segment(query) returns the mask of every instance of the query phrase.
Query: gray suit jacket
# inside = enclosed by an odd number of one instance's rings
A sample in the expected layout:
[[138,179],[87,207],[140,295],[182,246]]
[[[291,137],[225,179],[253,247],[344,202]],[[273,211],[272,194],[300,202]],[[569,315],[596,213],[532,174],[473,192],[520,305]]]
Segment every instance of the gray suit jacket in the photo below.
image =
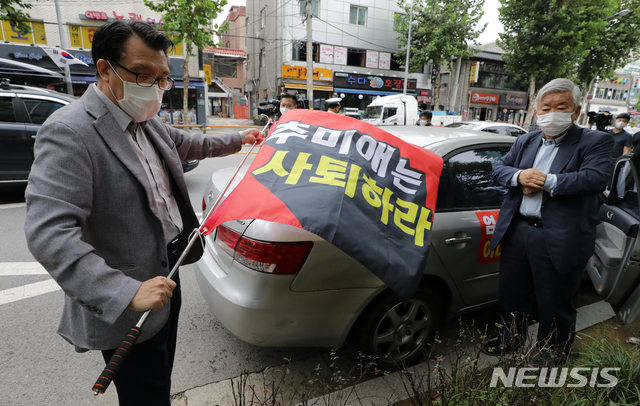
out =
[[[169,272],[167,253],[161,222],[153,201],[151,186],[142,166],[130,142],[91,85],[82,97],[51,115],[38,132],[35,145],[35,157],[26,191],[27,213],[25,228],[29,248],[34,256],[47,270],[66,293],[64,307],[58,333],[76,346],[87,349],[112,349],[117,347],[131,327],[135,326],[142,313],[126,309],[143,281],[158,276],[167,276]],[[227,155],[241,150],[242,139],[237,133],[220,136],[190,134],[167,126],[156,117],[147,122],[146,132],[166,164],[184,223],[184,229],[180,236],[182,250],[189,235],[198,224],[190,204],[181,164],[185,160]],[[165,324],[169,314],[170,303],[161,311],[153,311],[144,326],[139,342],[149,339]],[[194,251],[189,262],[197,260],[201,252]]]

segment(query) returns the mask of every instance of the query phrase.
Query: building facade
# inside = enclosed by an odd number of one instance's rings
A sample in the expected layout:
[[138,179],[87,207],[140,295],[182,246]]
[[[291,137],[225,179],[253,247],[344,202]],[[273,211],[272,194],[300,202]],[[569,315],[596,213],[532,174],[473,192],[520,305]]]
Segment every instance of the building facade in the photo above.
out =
[[[31,17],[32,34],[24,34],[18,31],[6,21],[1,22],[0,58],[26,63],[62,74],[61,68],[54,64],[41,47],[57,48],[62,46],[62,38],[67,51],[89,65],[71,65],[70,70],[74,96],[81,96],[90,84],[97,82],[95,64],[91,55],[91,46],[94,33],[104,23],[118,19],[141,21],[162,29],[164,23],[160,15],[147,8],[142,0],[134,0],[126,2],[100,3],[70,0],[60,3],[60,12],[63,25],[61,34],[58,27],[58,21],[54,0],[42,0],[32,3],[33,8],[28,11]],[[188,93],[189,106],[187,112],[183,112],[183,74],[184,52],[182,44],[177,44],[170,54],[171,76],[176,79],[176,84],[171,91],[165,92],[160,115],[165,122],[179,124],[206,122],[204,81],[197,77],[190,77]],[[48,88],[66,93],[65,81],[56,81],[26,72],[21,72],[20,76],[12,75],[12,82]],[[198,58],[191,57],[189,61],[190,76],[198,76]],[[7,68],[3,72],[8,72],[11,68]]]
[[[298,93],[303,100],[307,100],[307,24],[312,24],[313,82],[314,95],[313,108],[325,110],[325,100],[336,95],[343,98],[342,106],[363,109],[377,96],[402,93],[404,85],[404,71],[392,56],[398,49],[398,33],[394,32],[395,16],[405,12],[392,0],[378,0],[374,2],[362,0],[311,0],[312,17],[306,21],[306,1],[294,2],[283,0],[247,0],[247,83],[246,88],[249,99],[250,110],[255,118],[257,103],[275,98],[284,92]],[[430,80],[425,73],[410,74],[408,93],[416,95],[429,88]]]
[[203,53],[203,63],[210,66],[212,82],[208,86],[207,98],[208,102],[207,110],[208,114],[238,118],[249,118],[248,103],[245,95],[246,65],[247,56],[246,47],[246,8],[242,6],[231,6],[227,17],[222,25],[228,24],[227,31],[221,35],[220,41],[225,47],[206,47]]
[[443,86],[440,90],[440,110],[451,111],[461,115],[463,120],[472,120],[506,122],[520,125],[524,122],[528,106],[528,85],[520,83],[515,76],[509,73],[501,56],[505,52],[494,44],[493,43],[478,46],[471,58],[454,62],[452,71],[447,67],[441,68]]

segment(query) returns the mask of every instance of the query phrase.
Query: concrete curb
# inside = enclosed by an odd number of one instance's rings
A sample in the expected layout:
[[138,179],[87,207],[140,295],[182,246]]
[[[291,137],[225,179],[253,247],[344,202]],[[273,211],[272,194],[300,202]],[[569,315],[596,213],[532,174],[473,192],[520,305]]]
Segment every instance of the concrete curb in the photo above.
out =
[[[252,387],[257,396],[269,395],[270,388],[264,385],[275,380],[282,392],[275,397],[283,400],[282,404],[287,405],[303,401],[299,395],[314,386],[313,380],[318,377],[316,371],[320,364],[329,365],[332,361],[323,356],[274,368],[269,368],[261,372],[249,374],[247,378],[247,387]],[[314,398],[307,401],[307,406],[337,404],[342,406],[387,405],[404,400],[409,398],[400,374],[397,372],[377,378]],[[171,406],[227,406],[236,404],[233,397],[232,384],[237,385],[241,377],[237,377],[185,391],[175,396]],[[578,309],[576,330],[580,331],[614,317],[615,314],[608,303],[600,301]],[[425,374],[431,366],[430,361],[408,368],[408,373]],[[499,358],[481,355],[480,360],[482,369],[497,364]],[[537,328],[537,324],[529,327],[529,336],[534,338]],[[449,360],[445,358],[441,366],[447,369]],[[296,406],[302,406],[301,402]]]

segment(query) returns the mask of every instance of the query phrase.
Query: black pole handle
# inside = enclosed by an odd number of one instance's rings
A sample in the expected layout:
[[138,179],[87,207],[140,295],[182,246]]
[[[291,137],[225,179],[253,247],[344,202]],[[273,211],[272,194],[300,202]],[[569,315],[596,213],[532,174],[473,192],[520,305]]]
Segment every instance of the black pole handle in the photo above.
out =
[[127,334],[120,347],[118,347],[94,385],[92,389],[95,396],[103,394],[106,390],[137,340],[141,333],[141,329],[137,327],[133,327]]

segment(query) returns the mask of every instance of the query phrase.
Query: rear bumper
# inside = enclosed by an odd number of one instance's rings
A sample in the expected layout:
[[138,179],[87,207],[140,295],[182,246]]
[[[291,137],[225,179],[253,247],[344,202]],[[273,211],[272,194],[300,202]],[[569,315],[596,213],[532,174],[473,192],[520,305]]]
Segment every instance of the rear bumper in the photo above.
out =
[[240,265],[234,261],[227,271],[223,270],[216,261],[210,251],[216,248],[207,243],[204,255],[197,264],[196,277],[203,296],[217,319],[238,338],[253,345],[269,347],[318,347],[337,348],[342,346],[351,327],[368,302],[378,293],[379,289],[370,288],[329,290],[306,292],[292,292],[290,287],[296,275],[274,275],[257,272]]

